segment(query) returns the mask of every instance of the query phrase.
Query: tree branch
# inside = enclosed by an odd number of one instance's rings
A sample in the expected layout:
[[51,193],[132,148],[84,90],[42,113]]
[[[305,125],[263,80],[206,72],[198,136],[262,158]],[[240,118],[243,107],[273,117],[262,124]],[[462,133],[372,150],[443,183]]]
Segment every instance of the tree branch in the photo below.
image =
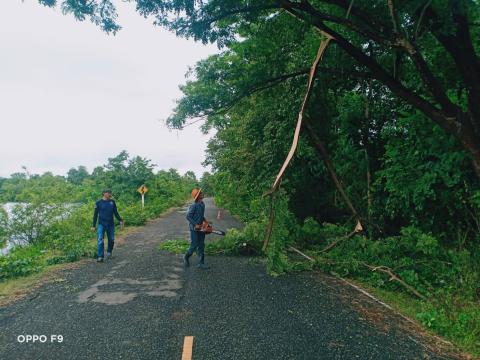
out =
[[272,10],[276,9],[277,11],[279,8],[278,4],[272,4],[274,5],[256,6],[249,6],[237,9],[230,10],[223,13],[215,17],[214,17],[200,21],[198,22],[200,23],[208,26],[215,22],[231,16],[240,14],[244,13],[248,13],[256,11]]
[[[408,40],[405,36],[401,35],[399,22],[397,12],[393,2],[393,0],[387,0],[393,26],[395,42],[393,43],[377,35],[371,36],[372,40],[382,43],[387,46],[397,46],[407,53],[414,63],[428,91],[432,94],[435,99],[448,114],[450,116],[455,116],[460,109],[448,99],[440,83],[429,69],[428,65],[422,56],[418,48]],[[307,2],[302,2],[302,7],[296,7],[318,19],[323,20],[325,19],[325,15],[319,12]],[[342,25],[350,26],[348,21],[344,21]],[[368,33],[363,34],[367,37],[372,35]],[[396,75],[392,78],[396,81]]]
[[456,25],[454,34],[448,34],[443,31],[441,22],[436,13],[431,6],[426,9],[424,15],[425,19],[429,21],[429,29],[435,37],[452,57],[458,68],[462,79],[468,91],[469,109],[473,115],[472,124],[475,128],[476,133],[480,138],[480,107],[477,105],[480,104],[480,60],[476,54],[471,39],[468,20],[467,16],[462,9],[455,6],[460,6],[457,2],[453,2],[454,6],[452,10],[452,18]]
[[[201,117],[224,114],[226,113],[242,100],[258,92],[272,88],[290,79],[308,74],[310,70],[308,67],[291,73],[281,75],[267,80],[261,83],[256,84],[245,91],[240,95],[226,104],[226,105],[219,108],[214,111],[198,115]],[[327,73],[332,73],[341,76],[350,75],[362,79],[371,77],[370,72],[352,71],[344,71],[346,70],[319,66],[318,69]]]
[[457,132],[459,129],[459,123],[456,122],[454,117],[448,117],[447,115],[425,99],[414,93],[392,77],[376,60],[365,54],[362,50],[355,46],[347,40],[340,34],[327,26],[320,20],[306,16],[290,6],[286,5],[285,10],[302,21],[309,22],[319,30],[328,34],[334,38],[337,44],[353,58],[366,67],[371,71],[373,77],[385,84],[393,93],[408,103],[417,108],[451,134],[458,136]]
[[420,294],[415,288],[408,284],[406,282],[393,272],[393,270],[388,267],[384,266],[373,266],[363,262],[361,264],[368,268],[372,271],[377,271],[382,272],[386,274],[390,277],[388,281],[396,281],[422,300],[426,301],[427,299],[424,295]]
[[393,30],[395,34],[398,34],[399,32],[399,24],[398,15],[396,9],[394,5],[393,0],[387,0],[388,5],[391,19],[392,20]]
[[310,5],[307,1],[303,1],[299,3],[288,1],[282,1],[290,8],[299,10],[311,15],[318,19],[325,21],[333,22],[344,26],[368,39],[387,46],[392,46],[394,45],[388,38],[381,35],[381,32],[379,32],[374,29],[363,28],[355,23],[355,22],[345,17],[341,17],[324,13],[316,9]]
[[350,13],[360,20],[374,31],[378,31],[384,33],[388,28],[387,24],[382,22],[382,21],[377,19],[373,19],[370,14],[367,13],[355,5],[351,4],[351,0],[320,0],[321,2],[330,4],[335,5],[341,8],[347,12],[350,8]]

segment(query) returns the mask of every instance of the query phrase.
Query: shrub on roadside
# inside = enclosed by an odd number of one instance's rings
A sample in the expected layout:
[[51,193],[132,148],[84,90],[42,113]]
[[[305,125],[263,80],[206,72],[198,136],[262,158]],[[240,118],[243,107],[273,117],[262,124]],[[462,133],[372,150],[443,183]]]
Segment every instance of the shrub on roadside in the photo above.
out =
[[47,231],[51,224],[59,219],[64,213],[69,211],[63,205],[59,205],[33,202],[26,204],[18,204],[13,207],[7,226],[8,235],[21,241],[33,244],[43,240]]
[[0,257],[0,280],[17,277],[26,276],[39,271],[42,267],[41,256],[41,251],[39,247],[35,246],[19,246],[12,250],[8,255]]
[[441,335],[453,340],[457,344],[477,352],[475,353],[480,354],[480,308],[476,302],[468,302],[454,294],[448,294],[448,295],[438,299],[434,302],[423,302],[422,311],[416,314],[417,319],[426,327]]
[[148,219],[148,213],[143,208],[142,210],[141,204],[136,204],[134,205],[133,205],[122,208],[121,213],[121,215],[125,221],[126,224],[133,226],[140,226],[145,224]]

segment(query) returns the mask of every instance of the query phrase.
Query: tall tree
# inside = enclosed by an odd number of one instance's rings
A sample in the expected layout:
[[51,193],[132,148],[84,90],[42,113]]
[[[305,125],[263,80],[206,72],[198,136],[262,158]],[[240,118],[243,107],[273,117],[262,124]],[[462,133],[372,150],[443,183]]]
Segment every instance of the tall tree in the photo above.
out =
[[[338,47],[355,60],[357,69],[384,85],[388,90],[407,104],[420,111],[454,137],[471,156],[473,168],[480,179],[480,61],[478,55],[480,40],[478,24],[480,11],[479,0],[431,0],[420,2],[413,0],[375,0],[360,3],[350,0],[319,0],[305,1],[271,0],[255,1],[211,0],[207,2],[191,0],[136,0],[136,9],[142,16],[153,16],[156,24],[164,26],[181,36],[190,37],[206,42],[216,42],[220,47],[237,41],[245,27],[264,21],[271,21],[281,13],[287,13],[300,21],[332,37]],[[115,33],[119,28],[114,7],[109,0],[64,0],[61,5],[64,12],[73,14],[79,21],[88,17],[106,31]],[[46,6],[57,6],[56,0],[38,0]],[[348,12],[352,15],[348,19],[344,15]]]

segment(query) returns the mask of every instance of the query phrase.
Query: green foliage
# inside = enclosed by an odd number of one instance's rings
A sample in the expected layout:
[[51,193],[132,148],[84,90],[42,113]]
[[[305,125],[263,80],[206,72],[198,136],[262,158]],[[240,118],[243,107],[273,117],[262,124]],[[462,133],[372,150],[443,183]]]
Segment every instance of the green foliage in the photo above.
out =
[[5,245],[8,238],[9,238],[8,229],[8,215],[6,211],[1,207],[0,208],[0,248],[1,248]]
[[125,207],[122,211],[122,215],[126,223],[130,225],[137,226],[144,225],[148,219],[146,211],[142,210],[141,204],[135,204],[128,207]]
[[211,255],[220,254],[229,256],[238,255],[258,255],[259,243],[254,239],[256,238],[246,235],[248,230],[242,231],[235,229],[228,229],[226,234],[224,237],[218,238],[213,241],[207,242],[206,247],[206,253]]
[[[418,229],[410,226],[402,229],[399,236],[394,236],[378,240],[374,240],[358,235],[350,239],[342,241],[334,248],[320,257],[318,265],[326,271],[334,272],[341,275],[360,278],[377,286],[400,291],[406,291],[398,282],[388,281],[387,275],[372,270],[364,265],[388,267],[408,284],[421,293],[429,297],[445,292],[461,293],[465,299],[475,299],[478,295],[479,268],[478,256],[465,250],[459,251],[446,251],[432,234],[424,233]],[[317,238],[329,239],[322,243],[309,246],[311,254],[316,254],[330,243],[346,236],[348,229],[338,229],[333,225],[325,224],[324,228],[318,228]],[[311,225],[307,223],[307,231],[311,234]]]
[[24,242],[31,243],[36,243],[42,241],[49,226],[59,217],[66,215],[69,211],[65,206],[57,205],[52,205],[45,203],[34,202],[30,203],[22,203],[14,206],[10,215],[7,230],[9,236]]
[[214,196],[215,192],[214,187],[215,187],[214,180],[214,176],[208,172],[204,172],[200,180],[200,184],[199,185],[205,195],[210,197]]
[[[240,255],[253,255],[258,254],[257,249],[247,240],[244,232],[236,229],[229,229],[224,237],[210,239],[207,235],[206,239],[205,250],[205,254],[210,255],[225,255],[229,256]],[[177,254],[181,254],[186,252],[190,245],[190,241],[183,239],[176,239],[163,242],[159,245],[159,249],[165,250]]]
[[27,171],[24,173],[19,173],[13,174],[2,182],[0,189],[0,202],[32,202],[53,204],[56,203],[64,203],[72,200],[70,196],[73,189],[72,184],[68,183],[64,177],[60,176],[56,176],[48,172],[41,175],[30,175]]
[[426,327],[452,340],[457,344],[471,351],[476,354],[480,354],[480,310],[477,304],[473,303],[466,303],[460,298],[451,295],[441,304],[435,304],[427,303],[423,305],[422,311],[417,314],[417,319]]
[[0,256],[0,280],[15,277],[27,276],[28,275],[38,271],[42,269],[41,253],[40,248],[36,246],[27,246],[23,247],[18,247],[14,249],[6,256]]
[[190,243],[188,240],[184,239],[174,239],[172,240],[168,240],[161,243],[158,246],[159,249],[168,251],[177,254],[181,254],[186,252],[189,247]]
[[67,174],[67,181],[73,184],[78,185],[79,185],[86,179],[90,176],[85,166],[79,166],[77,169],[73,168],[70,169]]
[[288,259],[286,251],[287,247],[293,243],[297,236],[297,225],[291,212],[288,211],[288,203],[286,198],[282,196],[276,199],[274,207],[275,215],[275,220],[267,250],[267,271],[273,275],[280,275],[292,269]]

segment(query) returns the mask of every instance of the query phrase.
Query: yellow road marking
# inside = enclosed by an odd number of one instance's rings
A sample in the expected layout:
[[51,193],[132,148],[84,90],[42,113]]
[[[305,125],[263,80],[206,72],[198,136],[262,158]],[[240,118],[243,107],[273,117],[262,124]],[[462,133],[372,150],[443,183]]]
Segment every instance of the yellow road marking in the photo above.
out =
[[192,336],[185,336],[184,341],[183,347],[182,360],[191,360],[192,358],[193,345],[193,341],[194,337]]

